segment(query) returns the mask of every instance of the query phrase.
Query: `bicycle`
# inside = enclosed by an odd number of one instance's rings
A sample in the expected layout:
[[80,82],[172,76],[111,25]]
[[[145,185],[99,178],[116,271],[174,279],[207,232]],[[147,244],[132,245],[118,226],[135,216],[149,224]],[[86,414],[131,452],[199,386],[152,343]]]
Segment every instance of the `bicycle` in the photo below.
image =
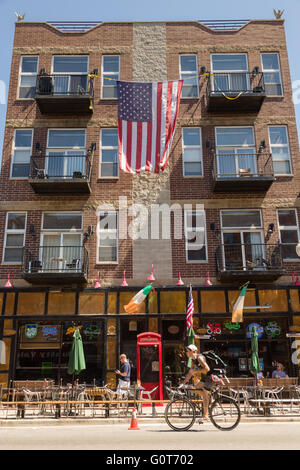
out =
[[[187,386],[172,392],[172,397],[165,409],[165,419],[168,425],[175,431],[187,431],[192,427],[196,418],[203,418],[203,405],[199,403],[199,399],[194,400],[193,395],[198,393],[196,392],[201,390],[194,387]],[[220,386],[225,384],[222,379],[215,380],[212,376],[212,381],[214,384],[214,389],[210,391],[209,404],[209,416],[211,421],[216,428],[223,431],[229,431],[234,429],[240,422],[241,414],[240,409],[236,400],[220,392]],[[222,370],[222,377],[229,381]]]

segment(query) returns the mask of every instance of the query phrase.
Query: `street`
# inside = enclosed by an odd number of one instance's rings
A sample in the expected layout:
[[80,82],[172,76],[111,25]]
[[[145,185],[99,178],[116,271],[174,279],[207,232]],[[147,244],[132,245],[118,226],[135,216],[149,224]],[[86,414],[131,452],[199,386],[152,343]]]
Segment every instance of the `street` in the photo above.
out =
[[107,450],[118,451],[122,450],[133,451],[133,455],[138,455],[137,450],[166,450],[175,452],[183,450],[300,450],[300,422],[278,422],[268,423],[264,422],[246,423],[241,423],[235,430],[228,432],[217,431],[211,423],[201,425],[195,424],[189,432],[173,432],[165,423],[139,423],[140,430],[128,430],[129,423],[115,424],[71,424],[39,426],[30,424],[21,426],[0,426],[0,450]]

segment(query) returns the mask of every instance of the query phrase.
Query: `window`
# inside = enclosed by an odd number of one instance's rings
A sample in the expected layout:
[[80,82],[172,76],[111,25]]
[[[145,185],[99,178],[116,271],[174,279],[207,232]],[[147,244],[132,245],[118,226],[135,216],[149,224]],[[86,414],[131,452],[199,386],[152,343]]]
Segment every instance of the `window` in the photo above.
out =
[[219,255],[218,264],[222,266],[221,270],[260,270],[268,268],[269,253],[265,254],[265,248],[263,242],[263,232],[262,227],[261,214],[259,210],[229,210],[227,211],[221,211],[222,243],[222,251]]
[[14,135],[13,152],[11,174],[11,178],[26,178],[29,176],[30,164],[30,159],[32,150],[32,146],[33,130],[22,129],[24,130],[16,130]]
[[299,234],[299,230],[296,209],[281,209],[277,211],[278,215],[278,221],[280,236],[280,241],[282,245],[282,255],[283,259],[293,259],[291,260],[299,259],[296,253],[296,247],[300,238]]
[[74,212],[73,213],[59,212],[48,212],[43,214],[40,255],[43,271],[58,271],[62,272],[67,271],[79,271],[83,262],[81,246],[82,244],[82,214]]
[[186,258],[187,262],[203,262],[207,261],[206,231],[205,215],[205,211],[185,211],[185,228],[186,250]]
[[119,177],[118,168],[118,129],[101,129],[101,136],[100,140],[101,144],[101,157],[100,170],[100,177]]
[[102,59],[102,98],[117,98],[117,86],[116,81],[120,79],[120,56],[103,56]]
[[274,171],[275,175],[283,175],[292,173],[291,169],[290,154],[287,130],[286,126],[278,126],[276,127],[268,127],[269,135],[270,145],[272,156]]
[[247,91],[250,87],[248,73],[247,75],[248,69],[247,54],[212,54],[211,59],[213,75],[211,79],[212,81],[212,89],[216,92],[222,91],[232,92]]
[[20,264],[22,263],[23,252],[23,248],[25,244],[26,217],[27,217],[26,213],[7,213],[6,225],[5,238],[3,258],[3,263]]
[[202,153],[201,132],[201,128],[183,128],[182,131],[183,155],[183,176],[203,176],[202,163]]
[[180,95],[184,98],[196,98],[199,96],[198,79],[198,74],[197,55],[180,55],[180,78],[183,80],[182,95]]
[[57,130],[48,130],[47,158],[45,164],[46,167],[45,172],[49,178],[63,178],[65,179],[73,177],[74,172],[78,173],[86,177],[87,174],[85,150],[86,144],[86,137],[85,130],[77,129],[67,130],[69,129]]
[[270,96],[282,96],[283,94],[281,78],[281,74],[279,60],[279,55],[276,53],[261,53],[262,63],[262,67],[264,74],[264,78],[266,94]]
[[81,94],[88,91],[88,56],[54,56],[53,59],[54,88],[53,92],[56,94]]
[[239,177],[241,173],[241,170],[249,170],[249,174],[256,175],[257,173],[257,164],[255,143],[254,136],[254,132],[252,127],[218,127],[215,132],[216,136],[217,164],[217,175],[226,178]]
[[22,56],[21,59],[20,70],[19,93],[19,99],[33,99],[35,95],[38,64],[38,56]]
[[118,262],[118,215],[116,211],[108,211],[106,212],[103,211],[99,212],[98,225],[98,263],[114,263]]

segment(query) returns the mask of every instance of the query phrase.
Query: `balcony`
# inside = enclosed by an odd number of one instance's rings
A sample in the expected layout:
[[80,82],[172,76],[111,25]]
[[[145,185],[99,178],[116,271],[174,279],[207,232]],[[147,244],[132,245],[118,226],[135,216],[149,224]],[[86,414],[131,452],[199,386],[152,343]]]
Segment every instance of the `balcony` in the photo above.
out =
[[275,180],[272,158],[272,154],[262,153],[249,153],[249,149],[242,153],[242,149],[234,154],[224,151],[213,155],[213,166],[212,170],[213,188],[214,192],[246,192],[267,191]]
[[29,182],[36,193],[43,194],[67,194],[65,193],[87,194],[91,193],[91,180],[92,158],[92,153],[85,155],[55,155],[31,157],[30,165]]
[[242,72],[228,73],[214,73],[209,77],[207,87],[207,111],[214,113],[258,113],[266,96],[265,92],[264,77],[263,73],[257,72],[248,73]]
[[94,95],[93,82],[93,78],[86,74],[82,75],[75,74],[69,75],[58,74],[52,75],[43,74],[37,76],[37,83],[35,97],[37,103],[42,114],[77,114],[75,115],[89,114],[93,112]]
[[223,244],[218,247],[216,252],[217,274],[218,280],[231,282],[235,280],[239,282],[244,281],[273,281],[286,274],[286,270],[283,265],[283,260],[281,252],[281,245],[251,244]]
[[81,246],[40,246],[35,249],[24,248],[23,255],[22,277],[27,281],[33,284],[71,284],[76,283],[80,284],[88,282],[88,253],[85,247]]

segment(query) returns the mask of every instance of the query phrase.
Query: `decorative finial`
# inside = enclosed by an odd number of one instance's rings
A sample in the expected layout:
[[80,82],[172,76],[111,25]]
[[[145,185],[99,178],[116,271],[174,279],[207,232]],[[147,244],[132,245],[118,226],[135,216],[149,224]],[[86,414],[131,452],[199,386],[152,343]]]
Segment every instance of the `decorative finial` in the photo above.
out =
[[273,9],[274,14],[276,19],[281,19],[284,12],[284,10],[277,10]]
[[16,12],[15,11],[16,18],[17,16],[17,21],[20,22],[22,22],[24,20],[25,14],[25,13],[22,15],[21,15]]

